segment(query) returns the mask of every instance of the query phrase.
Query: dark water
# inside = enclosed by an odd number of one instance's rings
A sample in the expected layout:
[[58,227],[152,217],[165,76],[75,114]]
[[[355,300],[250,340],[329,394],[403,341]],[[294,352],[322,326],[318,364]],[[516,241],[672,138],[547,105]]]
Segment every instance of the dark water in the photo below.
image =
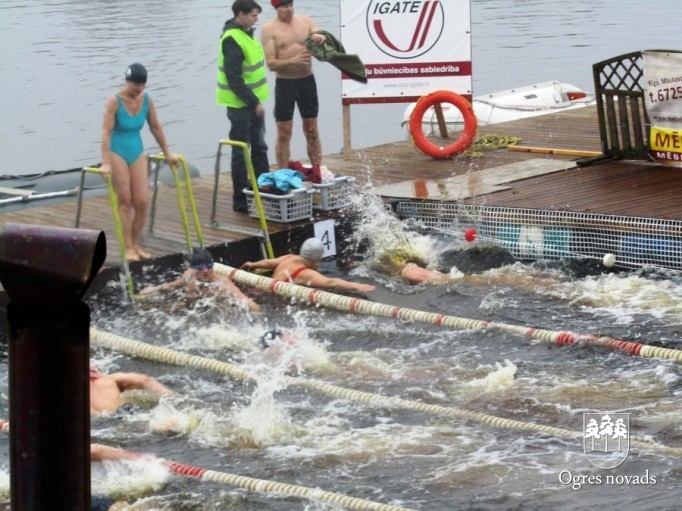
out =
[[[95,347],[92,360],[105,371],[141,371],[157,377],[178,395],[160,402],[137,393],[130,397],[137,411],[92,419],[94,440],[212,470],[301,485],[417,510],[680,509],[682,490],[682,370],[677,362],[633,357],[593,347],[559,347],[497,329],[462,331],[410,322],[322,309],[250,290],[266,313],[257,319],[207,303],[191,307],[126,306],[119,283],[113,283],[91,299],[93,327],[120,336],[239,365],[257,378],[258,385],[207,371],[150,361]],[[2,95],[2,173],[75,167],[98,161],[101,114],[106,96],[115,90],[128,63],[139,60],[150,68],[149,90],[157,102],[172,148],[209,173],[218,139],[227,134],[224,112],[212,104],[217,35],[228,12],[227,3],[209,1],[80,1],[0,1]],[[411,287],[373,272],[365,263],[344,272],[331,262],[322,265],[325,273],[374,282],[378,289],[368,297],[376,302],[497,323],[594,334],[682,349],[682,277],[653,271],[577,275],[551,266],[518,264],[466,277],[454,269],[455,285]],[[679,47],[679,3],[519,1],[490,0],[472,3],[472,17],[475,95],[554,78],[590,89],[592,63],[618,54],[645,48]],[[316,501],[245,491],[226,484],[171,475],[156,462],[139,461],[94,466],[93,490],[134,502],[133,510],[324,510],[339,509]],[[675,453],[632,447],[625,463],[609,471],[590,464],[579,441],[440,414],[371,405],[285,384],[284,374],[316,379],[344,388],[581,432],[584,413],[630,413],[631,435],[679,449]],[[356,233],[383,247],[405,237],[427,258],[465,242],[424,237],[393,221],[376,202],[361,197],[355,209],[364,214]],[[371,145],[401,138],[402,105],[353,108],[354,146]],[[338,75],[322,65],[316,66],[324,104],[321,115],[325,153],[340,149],[342,142]],[[292,331],[300,342],[273,359],[260,351],[258,337],[274,325]],[[338,2],[297,0],[298,11],[313,11],[321,27],[338,28]],[[0,436],[0,503],[9,500],[9,468],[6,436]],[[0,418],[7,417],[7,360],[0,360]],[[143,281],[157,284],[158,277],[151,266]],[[576,490],[572,481],[592,478]],[[173,433],[158,431],[171,423]]]
[[[178,394],[161,402],[140,393],[129,396],[135,409],[92,419],[92,436],[99,442],[211,470],[310,487],[417,510],[506,509],[678,509],[682,487],[681,368],[679,362],[640,358],[589,346],[562,347],[531,340],[508,329],[462,330],[319,308],[253,289],[248,292],[263,306],[264,316],[255,318],[209,302],[187,305],[180,294],[167,301],[126,305],[121,284],[114,281],[89,299],[94,328],[154,345],[233,364],[251,374],[257,385],[207,370],[139,358],[95,347],[91,358],[102,370],[143,372],[155,376]],[[515,264],[469,276],[452,269],[455,284],[444,286],[411,286],[376,273],[364,261],[344,272],[332,261],[322,264],[323,273],[376,283],[378,289],[367,297],[375,302],[495,323],[594,334],[682,350],[682,280],[679,275],[652,272],[596,274],[578,277],[551,264]],[[134,501],[134,509],[336,510],[320,502],[242,490],[219,482],[174,476],[153,460],[95,465],[93,472],[93,491]],[[677,451],[632,447],[624,464],[606,471],[589,463],[581,441],[523,429],[505,423],[471,420],[442,410],[476,411],[491,417],[582,432],[584,413],[629,413],[632,439],[650,438]],[[426,257],[462,244],[407,231],[371,200],[355,206],[367,212],[356,236],[368,236],[380,247],[405,238]],[[376,404],[285,382],[286,375],[321,381],[336,387],[445,407],[432,412]],[[278,355],[261,352],[259,336],[273,326],[291,332],[299,341],[295,347],[282,347]],[[9,495],[8,460],[0,461],[0,499]],[[150,265],[139,285],[158,283],[158,272]],[[1,416],[7,416],[7,399],[2,400]],[[7,455],[7,437],[1,436],[2,451]],[[7,396],[6,379],[2,378],[2,396]],[[591,480],[574,490],[573,482]]]

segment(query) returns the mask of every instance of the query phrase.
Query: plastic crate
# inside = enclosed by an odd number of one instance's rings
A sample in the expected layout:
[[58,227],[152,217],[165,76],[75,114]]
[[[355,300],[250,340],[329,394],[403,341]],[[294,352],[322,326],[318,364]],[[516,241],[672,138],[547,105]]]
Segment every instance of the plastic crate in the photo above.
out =
[[356,178],[351,176],[336,176],[333,181],[329,183],[317,184],[312,185],[313,189],[318,192],[313,199],[313,208],[317,210],[328,211],[340,209],[351,204],[353,187]]
[[[290,194],[282,195],[277,195],[260,192],[260,196],[266,220],[269,220],[282,223],[287,223],[310,218],[312,216],[313,198],[314,190],[304,188],[302,189],[293,189]],[[258,212],[255,201],[255,196],[253,191],[249,189],[243,189],[247,200],[248,214],[253,218],[259,218]]]

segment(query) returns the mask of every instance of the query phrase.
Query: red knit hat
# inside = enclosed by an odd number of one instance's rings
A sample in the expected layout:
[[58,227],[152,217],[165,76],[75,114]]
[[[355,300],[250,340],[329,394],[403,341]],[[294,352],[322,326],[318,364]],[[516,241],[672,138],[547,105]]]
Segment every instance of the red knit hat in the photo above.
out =
[[271,0],[271,5],[275,8],[277,8],[283,5],[290,4],[288,3],[293,3],[293,0]]

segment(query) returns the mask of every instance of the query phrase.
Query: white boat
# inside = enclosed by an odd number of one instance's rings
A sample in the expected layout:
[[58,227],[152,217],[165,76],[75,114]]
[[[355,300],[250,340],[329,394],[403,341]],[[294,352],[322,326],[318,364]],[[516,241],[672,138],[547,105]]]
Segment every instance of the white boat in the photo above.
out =
[[[497,92],[473,98],[472,105],[479,127],[514,120],[543,115],[560,111],[580,108],[595,104],[595,95],[572,85],[560,82],[555,80]],[[454,132],[461,131],[463,121],[461,113],[457,107],[447,103],[441,103],[445,122],[448,130]],[[422,119],[422,128],[425,134],[435,134],[439,133],[438,123],[435,111],[433,107],[427,109]],[[401,125],[409,138],[409,120],[416,103],[412,103],[406,108]]]

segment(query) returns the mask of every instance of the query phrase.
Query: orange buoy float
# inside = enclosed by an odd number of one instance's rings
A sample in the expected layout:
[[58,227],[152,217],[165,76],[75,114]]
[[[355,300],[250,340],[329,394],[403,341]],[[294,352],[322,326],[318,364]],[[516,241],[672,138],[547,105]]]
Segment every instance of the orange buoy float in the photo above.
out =
[[[454,92],[446,90],[438,90],[423,96],[418,100],[410,116],[409,127],[412,139],[417,148],[425,154],[438,159],[447,159],[464,151],[473,144],[477,128],[477,120],[471,105],[466,99]],[[461,112],[464,123],[464,128],[459,138],[451,144],[446,146],[437,146],[429,141],[422,130],[422,119],[426,111],[435,105],[442,103],[448,103],[454,105]]]

